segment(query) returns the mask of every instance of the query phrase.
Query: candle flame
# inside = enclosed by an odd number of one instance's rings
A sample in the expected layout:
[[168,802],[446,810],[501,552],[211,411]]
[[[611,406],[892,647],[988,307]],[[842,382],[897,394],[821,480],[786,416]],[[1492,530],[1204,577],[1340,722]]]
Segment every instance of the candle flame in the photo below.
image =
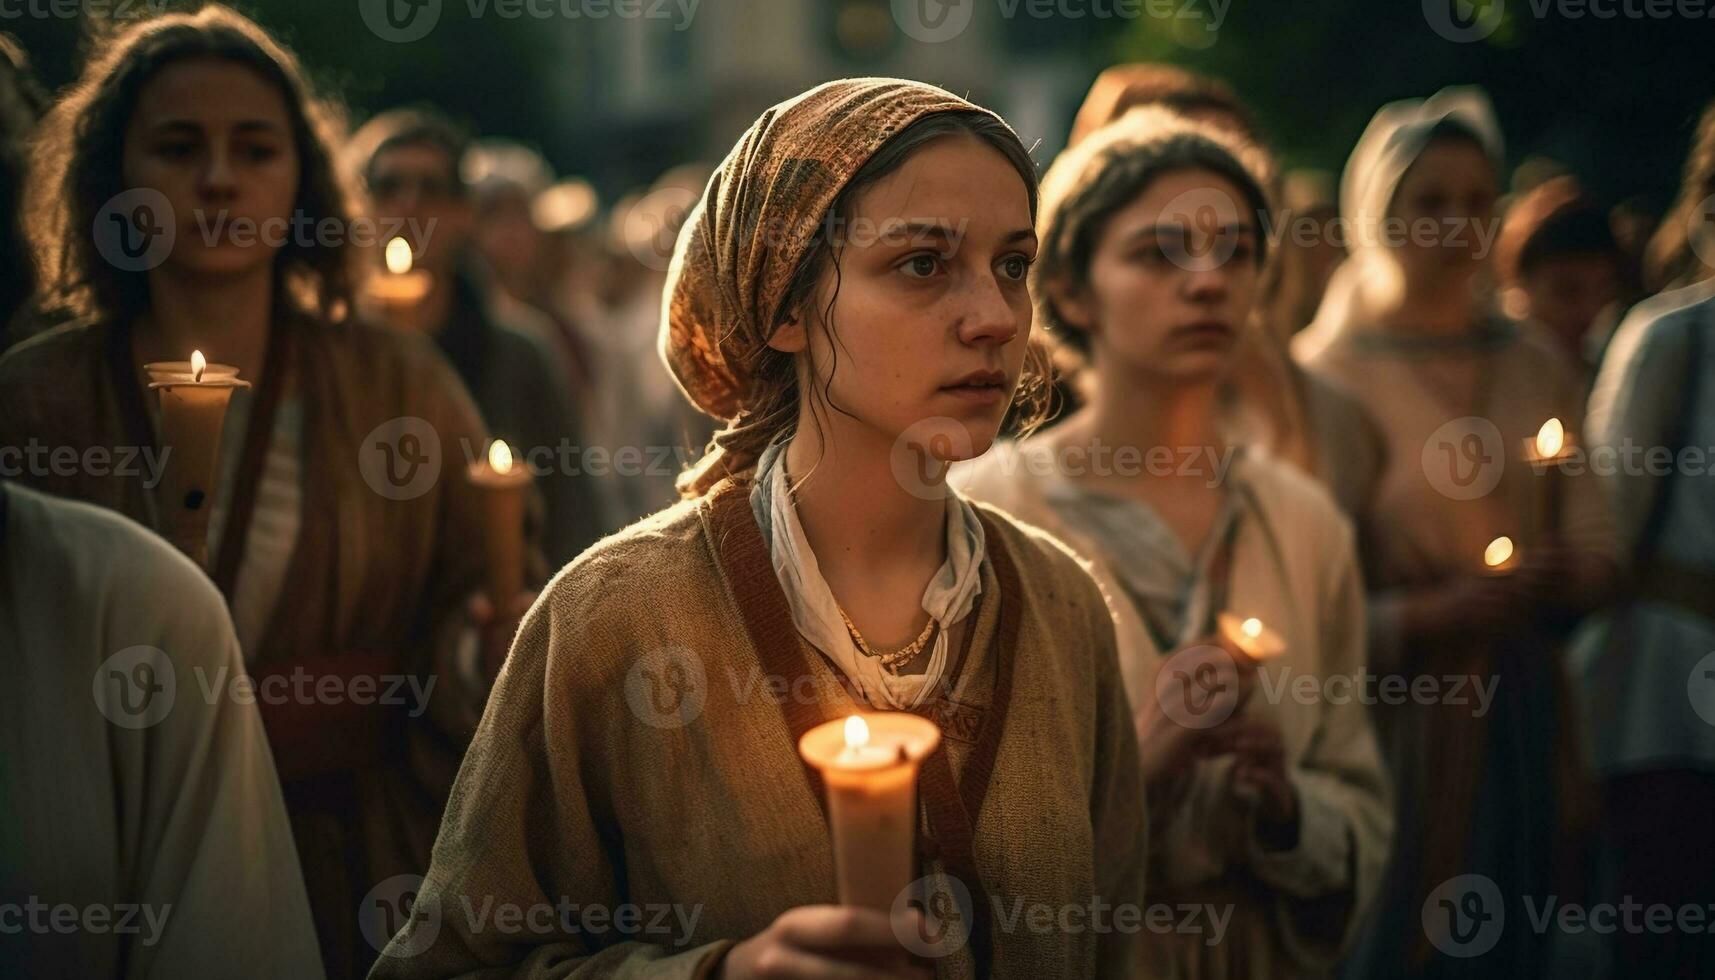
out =
[[194,350],[190,360],[193,378],[193,381],[200,383],[207,366],[207,362],[205,357],[200,350]]
[[1254,617],[1244,620],[1241,625],[1241,629],[1244,634],[1251,639],[1255,639],[1259,637],[1262,631],[1263,626],[1260,620]]
[[1504,564],[1512,558],[1515,550],[1513,541],[1510,537],[1503,535],[1496,538],[1485,548],[1484,561],[1490,567],[1498,567]]
[[1544,457],[1553,457],[1559,454],[1564,445],[1565,439],[1565,432],[1563,424],[1557,417],[1551,417],[1541,427],[1535,438],[1535,445],[1538,455]]
[[503,440],[493,440],[488,453],[488,461],[491,468],[498,474],[507,474],[511,472],[514,464],[513,456],[508,445]]
[[412,249],[408,242],[402,237],[396,237],[389,241],[385,250],[385,263],[388,271],[396,275],[404,275],[412,270],[414,262]]
[[845,727],[845,743],[848,748],[856,749],[866,747],[871,739],[868,725],[861,716],[853,715],[846,720]]

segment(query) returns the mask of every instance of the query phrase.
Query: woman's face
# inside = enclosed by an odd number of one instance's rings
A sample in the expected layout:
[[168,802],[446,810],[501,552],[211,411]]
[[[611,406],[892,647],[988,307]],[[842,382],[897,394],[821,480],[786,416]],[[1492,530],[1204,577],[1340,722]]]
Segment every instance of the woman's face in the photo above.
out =
[[1207,169],[1170,171],[1156,178],[1136,198],[1110,216],[1094,244],[1085,283],[1072,286],[1052,285],[1056,308],[1071,326],[1089,331],[1097,370],[1111,364],[1124,376],[1144,375],[1180,383],[1216,380],[1229,368],[1237,342],[1249,319],[1258,294],[1258,226],[1238,185]]
[[797,354],[807,349],[814,371],[799,357],[799,383],[826,395],[829,405],[819,421],[834,428],[833,442],[846,432],[897,447],[903,441],[947,462],[986,452],[998,433],[1023,365],[1032,316],[1026,275],[1037,250],[1026,184],[1005,156],[974,137],[949,135],[922,146],[890,174],[856,196],[851,217],[834,230],[839,239],[837,277],[832,263],[824,270],[810,309],[796,311],[796,320],[777,329],[770,346]]
[[1382,230],[1384,244],[1390,249],[1409,282],[1431,283],[1467,277],[1485,262],[1496,232],[1495,204],[1498,193],[1494,169],[1485,153],[1469,138],[1444,138],[1432,141],[1405,172],[1396,191],[1387,227]]
[[150,188],[162,194],[170,206],[177,236],[165,266],[192,275],[235,275],[267,265],[295,232],[290,219],[298,194],[300,178],[299,155],[283,95],[274,85],[246,66],[220,59],[198,57],[166,66],[143,86],[124,136],[121,177],[127,189]]

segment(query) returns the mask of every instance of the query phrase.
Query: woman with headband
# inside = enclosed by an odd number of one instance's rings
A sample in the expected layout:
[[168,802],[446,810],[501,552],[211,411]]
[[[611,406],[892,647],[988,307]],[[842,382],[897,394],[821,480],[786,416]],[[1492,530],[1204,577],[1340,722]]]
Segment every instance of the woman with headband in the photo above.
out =
[[[1150,804],[1150,902],[1225,908],[1231,917],[1222,939],[1177,932],[1150,944],[1148,976],[1193,978],[1282,978],[1325,974],[1348,944],[1385,868],[1391,817],[1379,749],[1363,702],[1338,693],[1365,670],[1363,595],[1349,525],[1326,492],[1289,463],[1240,443],[1223,422],[1219,391],[1229,381],[1259,296],[1268,244],[1259,224],[1267,209],[1262,153],[1229,131],[1156,108],[1132,110],[1062,155],[1044,177],[1034,292],[1039,317],[1065,355],[1079,359],[1087,403],[1051,430],[1017,444],[1004,444],[954,475],[960,488],[1058,536],[1089,562],[1112,603],[1123,673],[1135,713]],[[1199,701],[1224,670],[1241,691],[1255,670],[1247,698]],[[1275,695],[1285,680],[1313,679],[1327,695],[1305,699]],[[1243,622],[1279,644],[1246,655]],[[1240,635],[1219,641],[1221,621],[1238,625]]]
[[[1040,383],[1027,361],[1036,180],[1018,137],[996,116],[932,86],[880,78],[828,83],[764,112],[721,165],[681,234],[668,279],[662,353],[689,399],[726,423],[707,456],[681,479],[687,500],[593,547],[552,582],[524,622],[464,766],[416,907],[423,911],[394,938],[373,977],[432,977],[506,968],[518,975],[1127,977],[1138,972],[1140,933],[1087,915],[1141,902],[1143,822],[1137,751],[1102,595],[1070,554],[1050,539],[945,490],[946,466],[988,449],[1022,379],[1028,396]],[[808,728],[864,708],[919,712],[940,724],[943,744],[922,770],[919,857],[927,916],[837,906],[830,828],[796,745]],[[508,933],[465,914],[488,904],[529,910],[636,905],[678,909],[677,931],[572,931],[553,914]],[[925,947],[950,914],[969,917],[968,941]],[[1056,910],[1049,928],[1007,917],[1019,908]],[[941,898],[963,888],[970,898],[951,914]]]
[[1507,924],[1488,949],[1476,949],[1484,914],[1522,915],[1522,896],[1575,898],[1589,798],[1586,769],[1570,708],[1559,649],[1572,623],[1598,601],[1612,568],[1613,532],[1595,485],[1571,468],[1556,472],[1554,437],[1562,433],[1576,447],[1583,388],[1571,362],[1548,339],[1495,313],[1486,259],[1499,227],[1495,214],[1502,139],[1487,98],[1477,89],[1448,89],[1429,99],[1395,102],[1380,110],[1356,145],[1341,181],[1341,211],[1354,251],[1336,272],[1315,323],[1299,337],[1294,351],[1311,370],[1354,393],[1387,437],[1387,464],[1358,524],[1370,597],[1371,657],[1384,685],[1412,692],[1375,710],[1396,785],[1398,833],[1393,868],[1370,932],[1354,957],[1354,976],[1433,976],[1453,962],[1480,975],[1533,976],[1546,968],[1546,936]]

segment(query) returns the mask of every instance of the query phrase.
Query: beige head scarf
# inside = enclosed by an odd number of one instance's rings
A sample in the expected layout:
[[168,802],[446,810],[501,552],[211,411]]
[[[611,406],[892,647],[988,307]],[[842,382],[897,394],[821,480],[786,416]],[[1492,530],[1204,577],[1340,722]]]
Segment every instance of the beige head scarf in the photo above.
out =
[[770,108],[744,133],[710,181],[680,235],[668,273],[660,339],[661,354],[685,394],[701,411],[727,422],[709,455],[679,482],[686,493],[699,496],[723,476],[749,471],[778,428],[758,406],[756,379],[773,352],[765,345],[776,327],[782,302],[798,267],[822,231],[824,217],[842,188],[886,141],[919,118],[943,111],[987,111],[932,85],[896,79],[864,78],[829,82]]
[[1402,177],[1430,143],[1438,128],[1451,123],[1474,135],[1499,170],[1504,152],[1502,135],[1489,98],[1480,87],[1449,87],[1426,99],[1401,100],[1383,106],[1372,119],[1355,146],[1341,179],[1338,202],[1350,252],[1333,276],[1314,322],[1293,341],[1294,354],[1309,357],[1351,330],[1367,323],[1366,289],[1390,277],[1381,233]]

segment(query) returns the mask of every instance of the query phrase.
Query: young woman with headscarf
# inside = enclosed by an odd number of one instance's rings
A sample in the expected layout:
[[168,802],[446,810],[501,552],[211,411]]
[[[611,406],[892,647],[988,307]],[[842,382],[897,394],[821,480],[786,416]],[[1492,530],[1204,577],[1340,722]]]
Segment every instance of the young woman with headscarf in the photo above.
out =
[[[1295,342],[1295,353],[1311,370],[1350,391],[1364,404],[1387,437],[1388,460],[1358,525],[1369,594],[1371,655],[1381,681],[1409,693],[1375,710],[1396,785],[1398,830],[1391,879],[1352,964],[1355,976],[1438,976],[1455,962],[1464,975],[1533,976],[1545,969],[1546,934],[1514,925],[1525,920],[1522,900],[1573,899],[1589,802],[1586,766],[1569,707],[1560,647],[1571,624],[1598,601],[1612,570],[1613,536],[1597,490],[1585,474],[1535,469],[1524,459],[1524,446],[1552,418],[1576,439],[1582,388],[1573,366],[1551,341],[1495,313],[1485,265],[1494,234],[1501,137],[1486,96],[1476,89],[1448,89],[1429,99],[1391,103],[1380,110],[1356,145],[1341,181],[1341,214],[1353,252],[1336,272],[1316,321]],[[1465,944],[1484,940],[1484,914],[1507,916],[1487,951]]]
[[[795,745],[807,728],[866,706],[923,713],[940,723],[945,742],[922,772],[922,874],[965,884],[972,898],[970,942],[943,951],[938,976],[1130,976],[1138,970],[1140,933],[1094,926],[1040,930],[997,914],[1026,903],[1058,909],[1139,903],[1144,828],[1137,751],[1100,590],[1054,541],[944,490],[946,465],[988,449],[1025,370],[1031,307],[1025,277],[1035,253],[1033,167],[1014,133],[997,117],[941,90],[903,80],[861,79],[828,83],[767,110],[726,157],[681,233],[668,281],[662,352],[685,392],[702,410],[727,421],[708,455],[681,480],[688,499],[589,550],[551,584],[524,622],[461,774],[417,908],[437,909],[397,934],[374,977],[430,977],[499,969],[521,976],[923,977],[895,932],[922,924],[834,904],[836,892],[828,822]],[[680,935],[571,932],[558,924],[506,934],[465,915],[489,900],[508,907],[660,905],[696,915]]]

